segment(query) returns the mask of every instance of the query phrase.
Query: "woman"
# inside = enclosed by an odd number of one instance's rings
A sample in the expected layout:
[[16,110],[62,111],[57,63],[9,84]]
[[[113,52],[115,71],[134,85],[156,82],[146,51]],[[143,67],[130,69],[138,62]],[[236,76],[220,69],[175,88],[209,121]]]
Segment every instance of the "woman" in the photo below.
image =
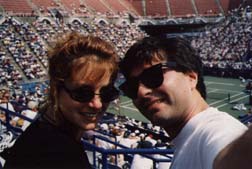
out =
[[83,134],[86,130],[95,129],[97,123],[103,115],[110,102],[118,97],[118,93],[113,84],[116,78],[118,69],[117,65],[118,59],[114,49],[111,45],[97,37],[89,36],[84,36],[77,33],[71,33],[58,41],[53,49],[49,53],[49,67],[50,89],[49,97],[46,104],[40,112],[42,116],[36,121],[20,136],[11,150],[6,161],[5,168],[91,168],[84,150],[80,141]]

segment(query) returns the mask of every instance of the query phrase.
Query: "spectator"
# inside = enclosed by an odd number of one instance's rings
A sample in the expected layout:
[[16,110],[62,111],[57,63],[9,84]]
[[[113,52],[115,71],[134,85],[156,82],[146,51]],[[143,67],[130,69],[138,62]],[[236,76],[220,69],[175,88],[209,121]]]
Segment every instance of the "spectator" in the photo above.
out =
[[109,103],[118,97],[118,92],[113,86],[117,73],[117,56],[112,46],[105,41],[97,37],[91,36],[85,36],[74,32],[64,36],[57,42],[50,52],[49,57],[50,92],[48,100],[39,111],[41,115],[36,121],[29,126],[26,130],[18,139],[8,154],[4,168],[83,168],[90,169],[91,167],[82,145],[81,138],[86,130],[93,130],[98,122],[109,105]]
[[8,89],[3,89],[1,92],[1,96],[2,94],[0,101],[0,107],[4,108],[13,112],[15,112],[15,110],[13,106],[10,102],[10,93]]
[[[136,153],[133,157],[133,160],[131,165],[131,169],[143,169],[141,168],[148,169],[152,169],[153,167],[153,163],[152,159],[150,159],[141,155],[137,154]],[[138,141],[137,149],[138,148],[153,148],[153,144],[150,141],[146,140],[142,140]],[[152,155],[147,155],[150,156],[154,156]]]
[[[27,105],[28,109],[22,111],[21,114],[27,117],[32,120],[35,119],[38,114],[37,115],[38,109],[38,103],[34,101],[29,101]],[[23,120],[22,130],[24,131],[31,123],[32,122],[26,121],[28,120]]]
[[[15,110],[13,106],[10,102],[10,93],[8,89],[2,89],[1,92],[0,107],[9,110],[7,111],[15,112]],[[9,116],[9,112],[7,115],[5,110],[5,112],[1,110],[0,111],[1,117],[0,117],[2,121],[15,125],[14,122],[13,120],[12,122],[12,118],[13,118],[10,114]]]
[[205,100],[206,96],[206,91],[202,71],[202,63],[200,58],[187,40],[175,37],[169,38],[157,38],[149,37],[141,40],[134,44],[127,52],[121,63],[121,70],[124,75],[126,80],[120,87],[126,95],[132,99],[134,104],[140,111],[144,115],[155,125],[159,125],[164,128],[172,140],[175,147],[174,157],[171,165],[171,169],[179,168],[196,169],[204,168],[205,169],[211,169],[213,166],[213,162],[218,153],[227,145],[246,131],[247,127],[231,116],[224,112],[222,112],[215,108],[209,106]]

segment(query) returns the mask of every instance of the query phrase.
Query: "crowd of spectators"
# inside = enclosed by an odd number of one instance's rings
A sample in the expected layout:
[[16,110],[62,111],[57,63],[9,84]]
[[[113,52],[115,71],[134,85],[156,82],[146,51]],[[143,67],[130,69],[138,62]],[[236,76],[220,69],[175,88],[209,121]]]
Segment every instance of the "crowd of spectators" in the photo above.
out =
[[45,71],[40,64],[35,56],[27,46],[33,43],[33,42],[28,40],[31,40],[26,38],[29,37],[28,30],[29,32],[29,26],[26,24],[20,24],[9,18],[1,25],[2,30],[0,35],[2,40],[3,45],[5,48],[5,52],[8,52],[8,54],[4,53],[7,55],[10,54],[12,58],[11,59],[13,64],[16,64],[20,67],[15,66],[17,71],[19,67],[20,68],[27,79],[35,79],[40,78],[46,75]]
[[0,70],[0,76],[1,74],[0,80],[0,84],[6,84],[11,85],[12,83],[16,84],[18,81],[22,80],[22,76],[19,71],[15,69],[13,63],[12,65],[10,56],[7,56],[5,50],[4,52],[2,45],[0,48],[0,63],[1,61]]
[[[47,47],[51,45],[59,33],[64,33],[68,31],[77,31],[86,34],[92,34],[100,37],[114,44],[120,57],[122,57],[131,44],[136,40],[147,35],[134,23],[130,24],[124,22],[119,25],[111,22],[107,23],[103,22],[96,23],[97,18],[93,18],[88,22],[80,22],[76,19],[73,23],[55,22],[51,22],[47,20],[36,20],[32,22],[18,21],[11,17],[6,17],[5,21],[0,26],[0,43],[2,44],[0,48],[0,59],[1,63],[0,70],[1,76],[0,81],[0,85],[5,85],[20,84],[20,82],[39,79],[44,81],[46,78],[47,62]],[[215,74],[219,76],[232,76],[236,77],[240,76],[251,77],[252,61],[252,50],[251,17],[244,12],[246,10],[234,10],[226,19],[225,21],[213,26],[208,26],[204,32],[200,34],[200,36],[192,38],[192,44],[199,52],[203,60],[204,66],[207,73]]]
[[225,21],[216,25],[211,26],[207,27],[205,32],[201,33],[199,37],[193,38],[192,45],[198,50],[203,61],[206,73],[212,74],[220,76],[224,76],[237,77],[242,76],[247,78],[252,77],[251,71],[252,69],[252,24],[250,15],[247,15],[246,10],[242,9],[237,9],[230,13],[230,17],[226,17]]
[[[95,131],[87,133],[88,137],[85,138],[89,139],[91,134],[92,135],[96,134],[104,136],[113,141],[122,145],[127,148],[161,148],[159,147],[171,148],[172,146],[170,143],[169,136],[163,129],[158,126],[155,126],[150,123],[145,123],[126,116],[119,116],[106,112],[102,120],[99,124]],[[7,89],[3,89],[0,94],[1,94],[1,102],[0,107],[8,109],[10,111],[18,113],[32,119],[36,118],[39,114],[37,113],[39,104],[43,99],[39,100],[36,96],[40,96],[42,91],[41,87],[38,84],[35,88],[35,93],[28,93],[27,91],[21,94],[15,94],[11,95],[10,91]],[[138,155],[132,156],[128,159],[124,159],[124,155],[118,155],[116,163],[115,156],[110,156],[109,159],[111,163],[121,166],[126,165],[134,165],[139,167],[139,163],[146,161],[146,166],[153,167],[152,160],[143,157]],[[9,114],[9,123],[14,127],[19,128],[23,131],[29,126],[30,122],[19,117],[14,114]],[[103,140],[97,140],[96,145],[102,148],[107,149],[112,149],[119,148]],[[2,110],[0,113],[1,126],[3,127],[2,122],[7,123],[6,114]],[[13,138],[7,142],[12,144],[13,140],[21,133],[14,133],[15,137],[11,136]],[[6,142],[0,152],[5,148],[10,147],[10,145]],[[163,167],[164,166],[170,165],[170,162],[162,163]],[[1,128],[2,134],[3,128]],[[159,156],[156,158],[160,158]]]
[[28,124],[29,121],[23,119],[15,115],[20,114],[27,117],[31,120],[35,118],[36,114],[37,113],[39,104],[43,103],[44,100],[46,96],[46,91],[44,91],[48,88],[42,88],[41,85],[35,85],[33,91],[29,89],[21,90],[23,89],[13,89],[11,90],[7,88],[2,88],[0,91],[0,107],[16,113],[14,114],[9,114],[7,118],[6,113],[4,110],[0,110],[0,117],[1,123],[6,123],[8,117],[9,124],[13,126],[14,127],[18,127],[22,129],[23,130],[27,128],[29,123]]
[[[104,118],[99,124],[96,130],[91,132],[89,130],[87,133],[86,138],[90,138],[90,136],[97,135],[104,137],[114,142],[118,143],[126,148],[134,149],[141,148],[172,149],[172,144],[170,143],[168,134],[161,128],[159,126],[155,126],[150,123],[144,123],[135,119],[127,117],[121,117],[110,113],[106,113]],[[115,161],[115,156],[111,155],[108,159],[109,163],[115,164],[120,167],[124,167],[128,165],[132,168],[138,169],[143,168],[149,169],[153,168],[153,160],[138,154],[132,155],[125,155],[119,154],[121,155],[117,155],[117,159]],[[101,139],[96,139],[95,142],[96,146],[106,149],[119,149],[123,147],[121,147],[108,142]],[[161,165],[164,168],[168,168],[171,162],[163,162],[161,163],[156,163],[156,168],[161,169]],[[162,155],[151,155],[151,157],[156,158],[162,158]],[[101,159],[100,155],[96,156]],[[108,120],[110,121],[108,124]]]
[[106,23],[102,22],[97,24],[94,17],[91,23],[81,23],[77,21],[70,23],[64,23],[50,22],[47,20],[40,21],[36,20],[31,23],[23,21],[18,21],[14,18],[10,17],[6,17],[4,22],[0,26],[0,42],[2,45],[0,49],[0,55],[1,63],[0,72],[3,75],[0,81],[0,85],[10,85],[31,80],[46,79],[47,61],[47,47],[52,44],[59,34],[69,31],[77,31],[86,34],[92,34],[100,37],[112,43],[116,46],[117,51],[122,58],[127,49],[135,40],[145,36],[145,32],[141,31],[135,24],[130,25],[125,23],[119,25],[112,23]]

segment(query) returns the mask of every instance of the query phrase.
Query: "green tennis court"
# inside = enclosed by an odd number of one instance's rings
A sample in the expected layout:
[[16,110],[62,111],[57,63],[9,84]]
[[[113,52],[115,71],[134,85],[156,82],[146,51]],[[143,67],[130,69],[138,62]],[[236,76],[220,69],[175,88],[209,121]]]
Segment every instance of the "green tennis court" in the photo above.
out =
[[[207,101],[209,105],[217,108],[220,110],[228,112],[228,113],[237,118],[238,116],[246,113],[251,106],[250,104],[249,106],[249,93],[246,93],[244,89],[245,89],[245,83],[242,83],[239,79],[225,78],[215,77],[205,76],[205,82],[207,89]],[[149,121],[143,116],[141,114],[134,106],[129,98],[122,96],[121,95],[119,105],[111,104],[111,105],[108,110],[110,112],[120,115],[127,116],[134,119],[146,122],[147,121]],[[248,110],[235,110],[231,108],[240,103],[244,103],[244,104],[247,109]]]

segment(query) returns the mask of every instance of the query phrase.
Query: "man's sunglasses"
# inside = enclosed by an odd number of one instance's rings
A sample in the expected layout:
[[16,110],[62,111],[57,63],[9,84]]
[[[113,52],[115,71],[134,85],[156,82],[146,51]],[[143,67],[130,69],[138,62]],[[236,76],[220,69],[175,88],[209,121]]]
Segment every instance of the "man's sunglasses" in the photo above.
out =
[[162,84],[164,79],[163,74],[163,68],[174,69],[176,65],[176,63],[174,62],[165,62],[167,63],[163,63],[157,64],[146,69],[142,72],[139,76],[126,79],[126,81],[122,84],[121,84],[119,88],[122,90],[125,95],[132,99],[136,99],[137,98],[137,94],[140,82],[146,86],[147,87],[153,89],[157,88]]
[[112,85],[111,84],[107,86],[102,87],[99,94],[94,92],[94,88],[91,86],[87,85],[83,85],[77,88],[73,89],[68,89],[63,83],[62,86],[64,89],[70,96],[73,100],[80,102],[89,102],[93,99],[95,95],[99,95],[101,99],[101,101],[107,103],[112,101],[118,98],[119,96],[119,91]]

